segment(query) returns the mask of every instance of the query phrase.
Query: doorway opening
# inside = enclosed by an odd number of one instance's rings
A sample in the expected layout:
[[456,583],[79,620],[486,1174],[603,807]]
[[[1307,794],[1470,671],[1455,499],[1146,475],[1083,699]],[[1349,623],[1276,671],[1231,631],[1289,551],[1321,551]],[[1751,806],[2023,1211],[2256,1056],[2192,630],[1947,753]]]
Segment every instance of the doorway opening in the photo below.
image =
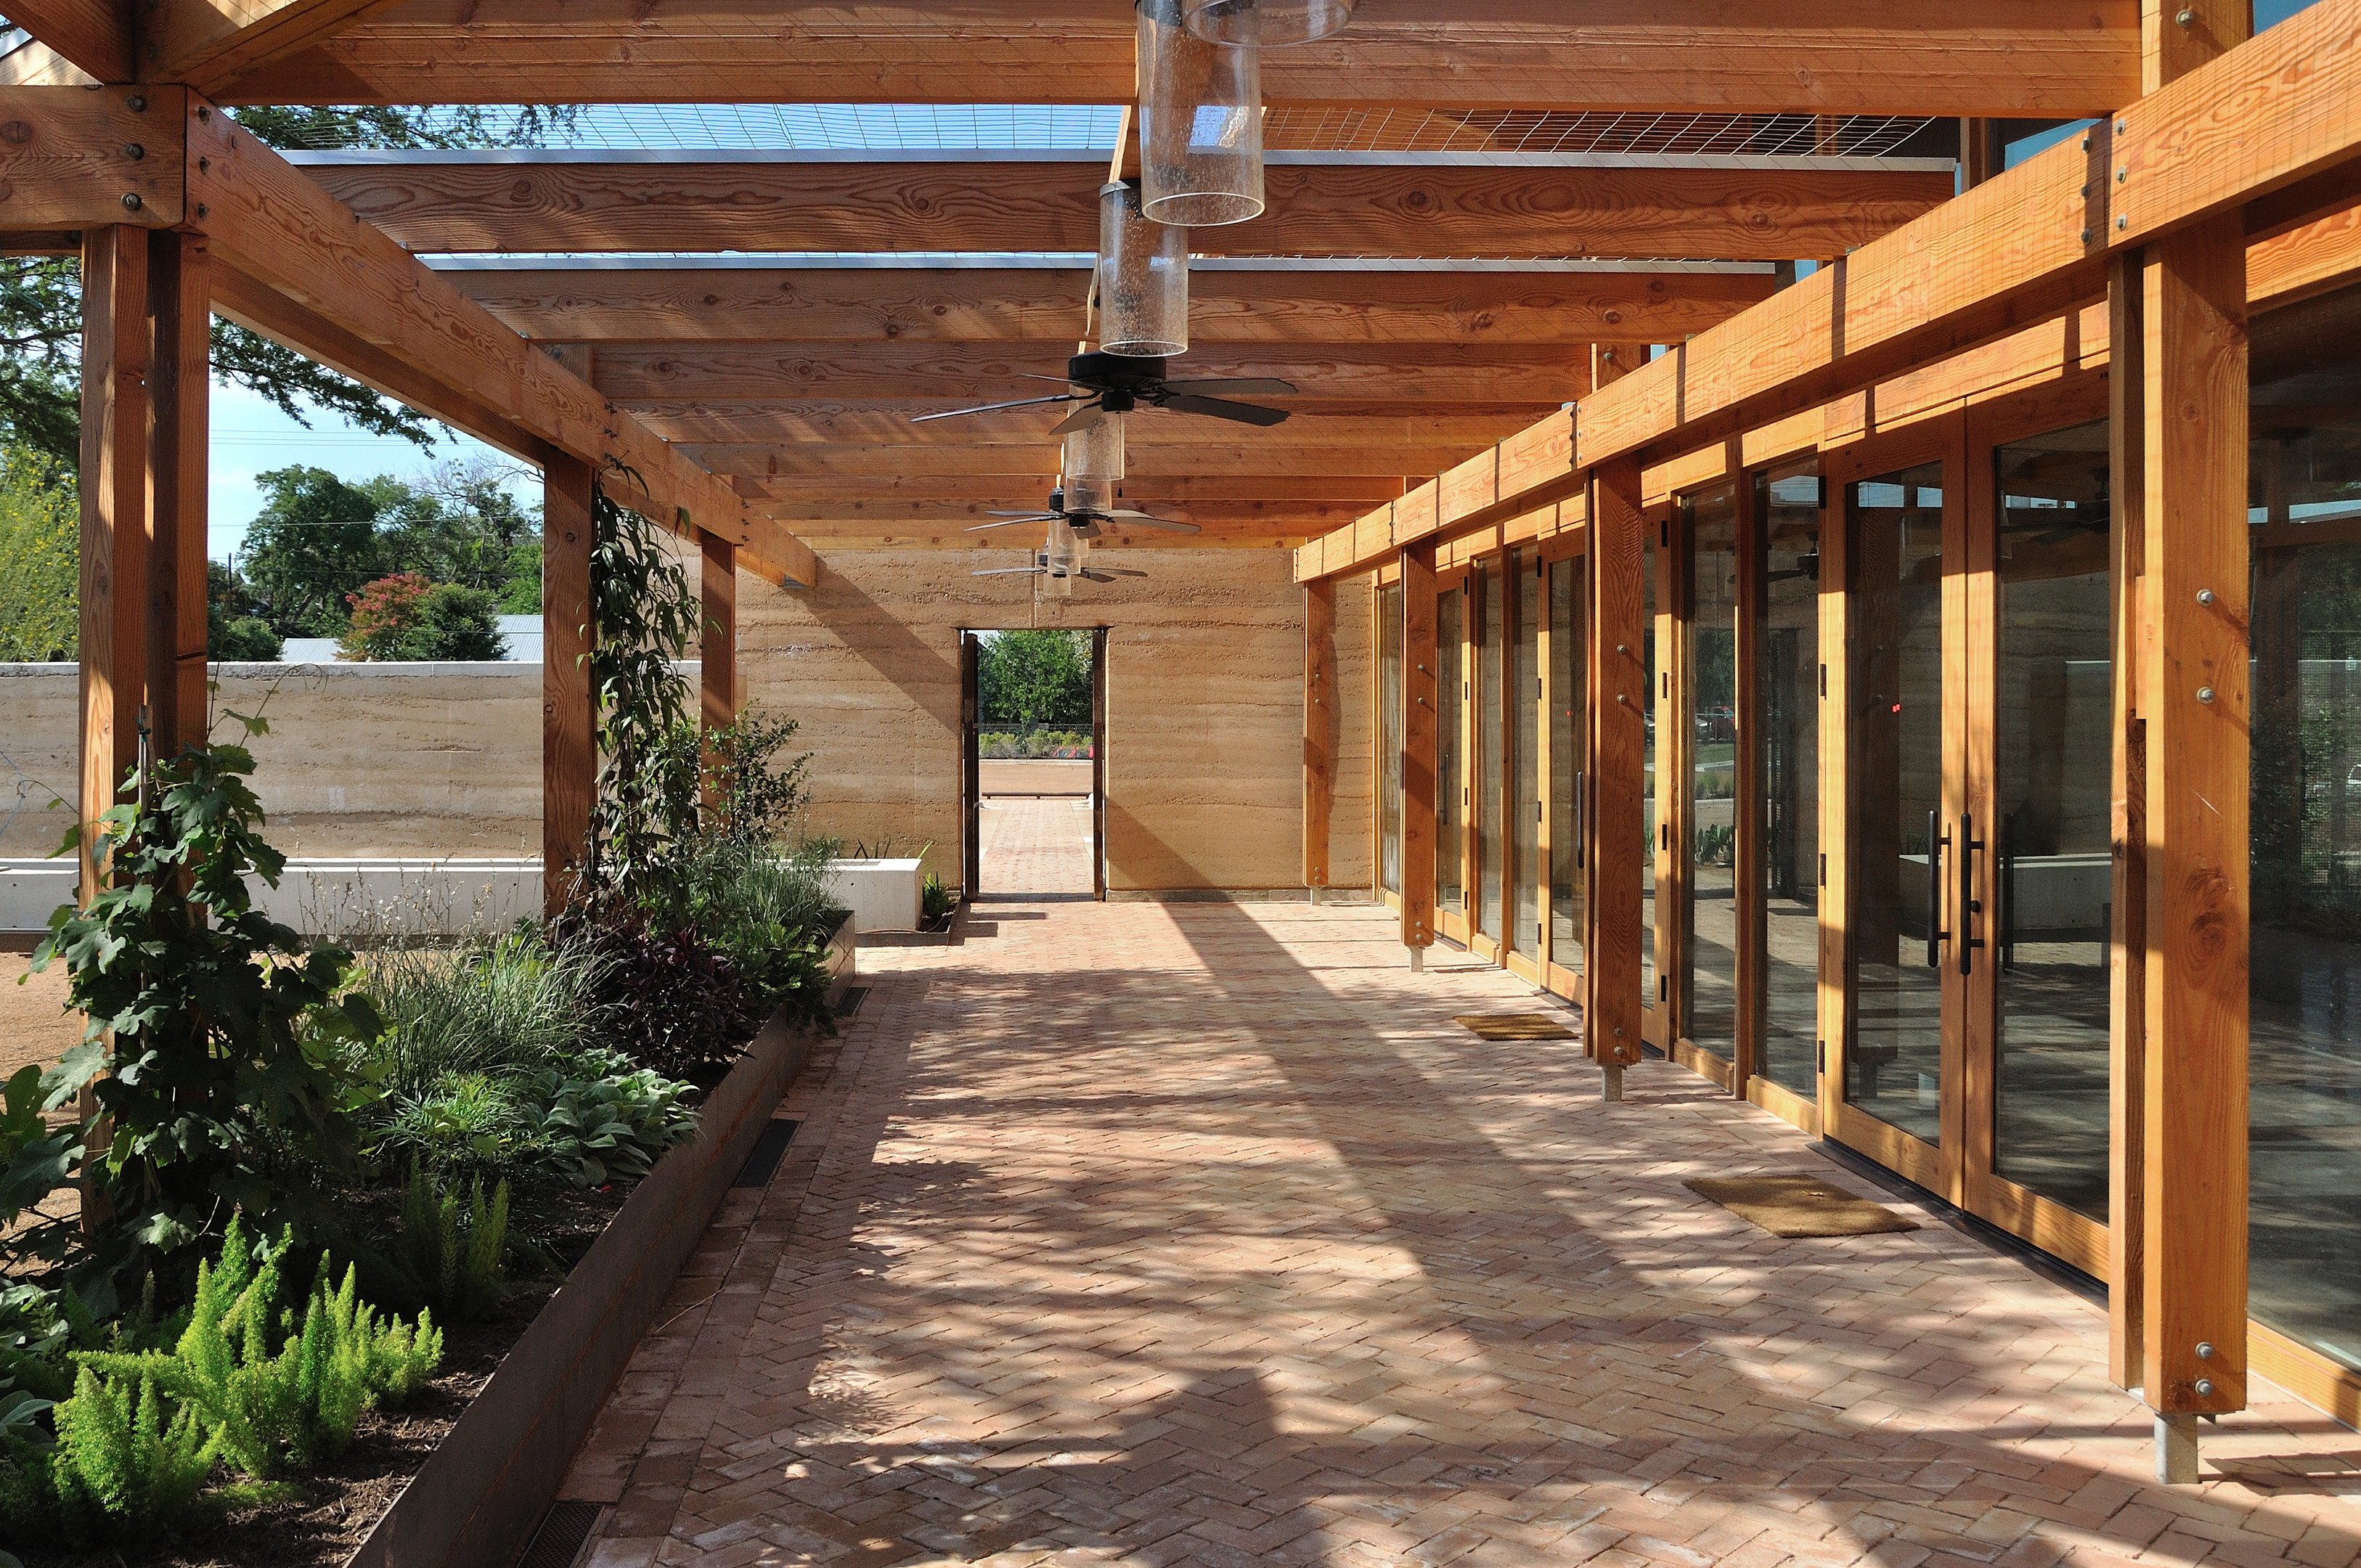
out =
[[969,899],[1098,899],[1104,898],[1105,629],[963,630],[961,636],[964,878]]

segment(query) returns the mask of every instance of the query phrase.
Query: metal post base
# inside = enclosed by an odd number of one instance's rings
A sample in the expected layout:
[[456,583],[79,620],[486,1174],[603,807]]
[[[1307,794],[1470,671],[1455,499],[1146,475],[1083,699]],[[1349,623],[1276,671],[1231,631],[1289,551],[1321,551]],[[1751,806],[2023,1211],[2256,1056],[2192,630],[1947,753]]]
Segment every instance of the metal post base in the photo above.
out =
[[1318,906],[1321,903],[1321,887],[1315,884],[1308,887],[1309,902],[1312,905]]
[[1422,973],[1424,970],[1425,948],[1414,946],[1408,948],[1410,959],[1410,970],[1414,973]]
[[1601,1063],[1602,1078],[1602,1099],[1609,1102],[1620,1102],[1623,1098],[1623,1065],[1616,1062]]
[[2199,1483],[2199,1418],[2194,1415],[2169,1415],[2158,1413],[2155,1418],[2155,1451],[2157,1480],[2164,1485],[2193,1485]]

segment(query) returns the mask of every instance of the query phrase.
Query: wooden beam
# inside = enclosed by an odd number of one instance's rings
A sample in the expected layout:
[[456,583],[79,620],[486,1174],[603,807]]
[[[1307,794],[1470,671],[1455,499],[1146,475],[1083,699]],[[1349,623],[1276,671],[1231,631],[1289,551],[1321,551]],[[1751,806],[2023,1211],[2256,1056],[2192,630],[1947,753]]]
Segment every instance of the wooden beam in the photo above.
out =
[[[1637,451],[1652,461],[1713,444],[2048,319],[2103,294],[2110,254],[2341,171],[2361,149],[2361,0],[2323,0],[2102,123],[2087,137],[2064,141],[1581,400],[1582,464]],[[2273,207],[2271,224],[2278,233],[2319,215]],[[1442,531],[1481,525],[1489,515],[1444,516]],[[1549,499],[1554,477],[1542,478],[1529,499]],[[1323,550],[1331,567],[1354,560],[1347,551]],[[1499,506],[1526,499],[1503,490]]]
[[[313,154],[299,159],[325,189],[411,250],[430,253],[751,250],[986,252],[1096,250],[1099,230],[1096,160],[1026,161],[995,154],[869,162],[766,155],[737,159],[590,162],[570,154]],[[1274,155],[1264,171],[1268,207],[1258,219],[1192,231],[1199,254],[1231,256],[1546,256],[1754,260],[1845,253],[1949,200],[1954,184],[1948,168],[1813,166],[1770,159],[1637,167],[1505,157],[1480,162],[1281,161]]]
[[[1005,352],[990,346],[886,344],[649,345],[603,344],[598,350],[598,386],[618,400],[681,398],[812,400],[929,396],[936,412],[980,402],[1041,395],[1040,375],[1064,372],[1063,356],[1051,353]],[[1433,345],[1205,349],[1191,353],[1184,374],[1191,378],[1276,377],[1297,385],[1301,397],[1261,399],[1272,406],[1293,408],[1301,400],[1384,400],[1401,405],[1461,402],[1562,402],[1588,390],[1587,349],[1573,345]],[[1151,411],[1141,422],[1170,423],[1175,416]]]
[[145,231],[126,225],[89,230],[82,253],[82,349],[79,619],[81,727],[79,818],[83,825],[80,871],[82,900],[86,903],[102,886],[93,855],[95,822],[126,797],[121,787],[138,753],[138,728],[146,696],[150,579],[147,520],[149,356],[148,238]]
[[138,81],[183,83],[215,97],[246,74],[311,48],[368,16],[395,8],[401,0],[136,0],[141,45],[137,61]]
[[[758,514],[776,515],[812,540],[834,533],[917,531],[947,532],[993,522],[993,510],[1016,510],[1016,503],[1031,504],[1031,497],[1018,493],[972,501],[921,501],[866,500],[853,494],[831,500],[756,502]],[[1325,532],[1359,510],[1359,503],[1288,500],[1261,503],[1247,501],[1205,501],[1172,504],[1150,501],[1151,514],[1164,521],[1196,523],[1210,533],[1223,530],[1310,536]],[[1182,547],[1191,536],[1164,533],[1168,547]]]
[[215,259],[379,351],[432,387],[453,394],[462,411],[478,408],[553,447],[599,466],[618,463],[637,474],[609,487],[618,500],[672,528],[686,511],[695,527],[719,534],[747,552],[749,565],[777,581],[809,587],[817,562],[792,534],[752,515],[727,484],[683,458],[626,415],[613,411],[593,388],[530,345],[320,190],[287,161],[208,104],[191,95],[175,154],[184,158],[192,214],[211,236]]
[[[1045,501],[1047,487],[1041,476],[936,476],[904,477],[838,476],[740,477],[735,481],[741,493],[754,500],[757,510],[785,518],[807,507],[822,516],[840,515],[835,509],[851,499],[868,507],[905,502],[938,510],[948,506],[1005,507]],[[1326,507],[1359,507],[1400,492],[1400,477],[1344,475],[1278,476],[1249,472],[1241,473],[1136,473],[1120,483],[1118,498],[1132,504],[1159,503],[1179,507],[1308,502]]]
[[[912,424],[914,416],[943,409],[941,399],[716,400],[692,397],[613,400],[651,433],[674,442],[705,444],[900,444],[966,446],[1011,444],[1038,448],[1057,446],[1047,433],[1060,416],[1034,410]],[[1290,419],[1282,425],[1254,431],[1216,420],[1150,412],[1126,430],[1126,447],[1219,447],[1249,441],[1261,445],[1489,445],[1561,410],[1558,403],[1491,401],[1430,408],[1363,400],[1312,400],[1290,399]]]
[[742,698],[738,670],[736,549],[726,541],[708,534],[701,536],[701,599],[704,620],[701,645],[701,721],[708,729],[725,728],[736,718]]
[[[681,444],[684,455],[718,475],[770,479],[892,480],[996,477],[1003,491],[1030,484],[1044,491],[1060,472],[1061,448],[1039,436],[1030,442],[959,445],[933,441],[841,444],[745,443]],[[1126,461],[1129,473],[1141,478],[1195,479],[1204,476],[1238,476],[1226,483],[1251,484],[1253,476],[1271,476],[1290,480],[1396,478],[1404,474],[1432,474],[1454,466],[1489,443],[1464,442],[1447,445],[1390,446],[1371,443],[1350,445],[1293,444],[1286,438],[1297,422],[1249,433],[1233,444],[1151,445],[1127,434]]]
[[545,915],[554,917],[572,903],[588,869],[589,837],[597,776],[596,702],[588,664],[595,631],[591,606],[591,559],[595,535],[592,510],[592,470],[587,463],[566,453],[554,454],[544,469],[543,585],[544,647],[543,841]]
[[1304,724],[1302,773],[1302,872],[1305,886],[1314,890],[1328,886],[1334,799],[1334,766],[1338,735],[1334,585],[1331,580],[1306,585],[1304,592]]
[[[2059,6],[2030,0],[1998,0],[1968,12],[1930,0],[1832,0],[1804,14],[1706,0],[1616,0],[1571,11],[1539,0],[1403,0],[1366,11],[1332,41],[1269,51],[1261,67],[1268,100],[1400,115],[1422,105],[1522,111],[1571,105],[1621,111],[2076,117],[2129,99],[2138,84],[2138,10],[2131,0]],[[700,5],[693,13],[652,8],[637,0],[416,0],[240,82],[245,101],[358,103],[672,102],[1126,103],[1136,97],[1130,16],[1088,0],[1043,0],[1016,11],[942,4],[894,5],[885,22],[840,0]]]
[[207,605],[210,342],[210,258],[203,236],[148,230],[149,306],[147,550],[149,572],[145,678],[155,756],[174,758],[185,744],[203,743],[207,729]]
[[1403,609],[1403,638],[1399,727],[1402,794],[1400,839],[1401,858],[1400,931],[1403,944],[1416,951],[1432,946],[1435,938],[1437,716],[1437,609],[1434,545],[1430,542],[1400,551],[1399,563]]
[[185,93],[176,89],[86,89],[55,86],[0,86],[0,228],[25,231],[93,228],[108,225],[167,227],[182,223],[185,214],[185,176],[180,154]]
[[120,0],[9,0],[7,21],[96,81],[120,82],[133,80],[135,66],[134,30],[128,6]]
[[[629,342],[1071,343],[1077,301],[1091,283],[1090,269],[500,268],[449,268],[454,284],[526,337]],[[1190,279],[1191,344],[1587,343],[1637,345],[1680,341],[1771,295],[1771,274],[1736,271],[1243,270],[1198,268]]]
[[1642,1054],[1641,943],[1649,938],[1641,923],[1641,856],[1650,852],[1642,808],[1649,694],[1644,652],[1642,471],[1635,456],[1603,464],[1592,473],[1588,500],[1592,655],[1587,721],[1590,727],[1589,943],[1586,951],[1584,1010],[1587,1054],[1610,1069],[1639,1061]]

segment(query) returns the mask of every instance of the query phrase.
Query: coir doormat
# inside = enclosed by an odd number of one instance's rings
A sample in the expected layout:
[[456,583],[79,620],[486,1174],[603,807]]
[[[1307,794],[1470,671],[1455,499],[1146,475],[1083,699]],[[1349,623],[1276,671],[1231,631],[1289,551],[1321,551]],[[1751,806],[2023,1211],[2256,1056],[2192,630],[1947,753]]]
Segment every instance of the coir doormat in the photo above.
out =
[[1577,1036],[1558,1017],[1541,1014],[1505,1014],[1460,1016],[1455,1020],[1481,1038],[1490,1041],[1521,1041],[1570,1039]]
[[1828,1181],[1812,1177],[1784,1176],[1687,1180],[1685,1185],[1702,1197],[1722,1206],[1773,1234],[1785,1238],[1852,1236],[1917,1230],[1918,1223],[1894,1211],[1861,1198]]

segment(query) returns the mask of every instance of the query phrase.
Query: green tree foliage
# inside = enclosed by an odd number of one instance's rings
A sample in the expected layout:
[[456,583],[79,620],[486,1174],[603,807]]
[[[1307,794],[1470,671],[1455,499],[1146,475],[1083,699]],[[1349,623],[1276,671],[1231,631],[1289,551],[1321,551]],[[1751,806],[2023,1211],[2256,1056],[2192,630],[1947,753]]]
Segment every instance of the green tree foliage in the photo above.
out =
[[978,674],[980,713],[985,720],[1027,724],[1087,724],[1091,718],[1092,680],[1090,635],[1055,629],[1000,631],[984,638],[980,653]]
[[[77,657],[78,637],[80,511],[72,468],[29,446],[14,446],[0,454],[0,662],[70,661]],[[5,397],[5,368],[0,368],[0,397]]]
[[242,570],[271,625],[283,636],[337,636],[348,623],[350,597],[389,571],[375,523],[379,506],[377,498],[322,468],[296,466],[262,473],[257,482],[269,498],[247,532],[242,551]]
[[339,658],[351,661],[497,661],[504,655],[506,644],[497,627],[497,604],[489,592],[460,584],[432,584],[422,573],[400,573],[368,584],[350,598],[350,621],[339,642]]
[[245,579],[230,565],[215,561],[208,562],[207,644],[209,655],[224,661],[274,662],[281,652],[281,638],[257,612],[258,608]]

